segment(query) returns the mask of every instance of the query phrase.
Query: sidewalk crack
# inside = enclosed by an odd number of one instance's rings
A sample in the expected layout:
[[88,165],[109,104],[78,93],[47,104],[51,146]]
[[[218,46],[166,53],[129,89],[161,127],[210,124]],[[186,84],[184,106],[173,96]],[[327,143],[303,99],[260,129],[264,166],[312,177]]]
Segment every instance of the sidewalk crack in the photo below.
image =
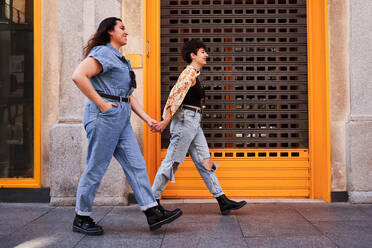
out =
[[32,220],[27,223],[23,225],[18,228],[14,229],[15,230],[8,235],[2,236],[0,236],[0,240],[4,239],[12,235],[25,227],[30,224],[44,216],[57,207],[51,207],[49,210]]
[[235,213],[235,217],[239,226],[239,228],[241,232],[242,237],[244,238],[244,233],[243,233],[241,225],[239,219]]
[[159,248],[160,248],[164,245],[163,244],[165,237],[166,234],[168,229],[168,224],[165,228],[165,230],[160,244]]
[[331,243],[335,245],[335,247],[339,248],[339,246],[325,233],[324,233],[316,226],[310,221],[299,211],[294,207],[292,207],[302,218],[312,226],[321,234],[328,239]]

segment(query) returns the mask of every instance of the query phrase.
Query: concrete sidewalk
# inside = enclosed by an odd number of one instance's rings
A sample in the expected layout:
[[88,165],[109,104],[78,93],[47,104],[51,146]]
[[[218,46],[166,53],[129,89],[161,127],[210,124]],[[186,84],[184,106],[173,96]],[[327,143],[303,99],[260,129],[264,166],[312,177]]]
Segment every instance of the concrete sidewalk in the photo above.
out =
[[53,207],[46,204],[0,203],[0,247],[26,247],[30,248],[43,247],[151,247],[170,247],[174,248],[183,247],[191,248],[196,247],[230,247],[286,247],[343,247],[347,248],[358,247],[372,248],[372,205],[355,205],[347,203],[297,202],[264,202],[260,203],[249,201],[245,207],[227,216],[221,216],[217,204],[210,202],[181,201],[177,202],[165,200],[163,206],[171,209],[177,207],[181,208],[184,213],[178,220],[154,232],[150,232],[144,215],[139,210],[137,205],[123,206],[94,206],[94,219],[102,225],[106,234],[102,236],[85,236],[71,231],[74,211],[73,207]]

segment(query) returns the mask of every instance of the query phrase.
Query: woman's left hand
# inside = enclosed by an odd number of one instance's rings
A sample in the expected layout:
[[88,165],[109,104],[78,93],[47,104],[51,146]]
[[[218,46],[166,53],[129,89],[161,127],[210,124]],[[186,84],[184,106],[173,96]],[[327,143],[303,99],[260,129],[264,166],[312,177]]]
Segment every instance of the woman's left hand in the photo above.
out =
[[150,127],[152,131],[154,131],[154,127],[158,122],[155,120],[151,118],[149,118],[146,122],[149,127]]
[[160,122],[155,125],[154,126],[155,131],[159,132],[163,132],[167,126],[167,124],[164,120]]

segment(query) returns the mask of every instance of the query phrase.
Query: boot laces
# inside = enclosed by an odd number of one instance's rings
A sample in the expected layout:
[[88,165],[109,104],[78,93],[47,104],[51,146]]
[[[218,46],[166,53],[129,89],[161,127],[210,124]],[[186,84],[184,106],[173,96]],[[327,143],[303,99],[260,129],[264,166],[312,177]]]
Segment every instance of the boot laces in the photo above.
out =
[[86,216],[85,219],[85,221],[94,226],[96,225],[96,224],[93,219],[89,216]]

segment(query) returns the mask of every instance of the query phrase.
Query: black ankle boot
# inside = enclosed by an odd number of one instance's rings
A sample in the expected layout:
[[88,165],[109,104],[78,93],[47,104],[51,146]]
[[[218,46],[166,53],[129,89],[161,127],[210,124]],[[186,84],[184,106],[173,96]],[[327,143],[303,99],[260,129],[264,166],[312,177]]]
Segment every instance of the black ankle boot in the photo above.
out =
[[75,232],[79,232],[88,235],[101,235],[103,234],[103,230],[101,226],[97,225],[90,216],[83,216],[76,214],[75,218],[73,222],[73,231]]
[[159,210],[162,211],[163,214],[172,215],[179,211],[183,212],[178,208],[174,209],[176,210],[170,210],[172,211],[167,210],[160,204],[160,200],[158,199],[155,200],[157,201]]
[[218,202],[222,215],[226,215],[232,210],[240,209],[242,207],[246,204],[246,201],[244,201],[236,202],[229,199],[224,195],[222,195],[216,198],[216,199]]
[[[164,208],[157,206],[150,208],[145,211],[144,212],[147,218],[147,221],[149,225],[150,230],[153,231],[159,229],[162,225],[167,224],[173,221],[182,215],[182,211],[178,209],[171,211],[165,210]],[[163,210],[160,209],[162,208]]]

